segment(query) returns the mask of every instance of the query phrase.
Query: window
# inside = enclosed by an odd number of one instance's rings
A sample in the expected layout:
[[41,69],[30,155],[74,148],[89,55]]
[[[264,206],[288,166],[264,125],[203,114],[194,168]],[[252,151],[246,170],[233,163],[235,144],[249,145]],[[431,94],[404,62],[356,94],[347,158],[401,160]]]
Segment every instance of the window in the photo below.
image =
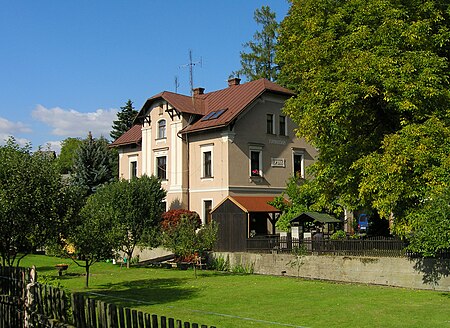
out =
[[157,170],[156,175],[159,179],[163,180],[167,180],[166,168],[167,164],[167,160],[166,156],[159,156],[161,157],[156,157]]
[[250,176],[262,176],[262,164],[261,166],[262,158],[262,152],[259,150],[251,150],[250,153]]
[[157,137],[158,139],[162,139],[166,138],[166,120],[162,120],[158,121],[158,133]]
[[272,114],[267,114],[267,134],[274,134],[274,115]]
[[284,116],[279,116],[279,135],[283,136],[287,136],[287,132],[286,117]]
[[203,203],[203,212],[204,210],[203,217],[203,224],[207,224],[211,222],[212,214],[211,216],[212,204],[212,200],[204,200]]
[[303,152],[295,151],[293,154],[293,167],[294,175],[298,177],[304,177],[304,157]]
[[131,161],[130,164],[130,178],[136,178],[137,176],[137,161]]
[[211,178],[212,176],[212,155],[211,151],[207,151],[203,152],[203,177],[206,178]]

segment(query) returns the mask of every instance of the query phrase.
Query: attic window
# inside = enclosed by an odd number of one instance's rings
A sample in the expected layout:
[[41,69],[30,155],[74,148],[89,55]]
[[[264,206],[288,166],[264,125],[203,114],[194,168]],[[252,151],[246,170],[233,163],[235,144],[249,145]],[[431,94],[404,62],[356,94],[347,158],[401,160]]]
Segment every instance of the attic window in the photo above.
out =
[[207,114],[206,116],[201,119],[201,121],[204,121],[216,119],[220,117],[227,109],[221,109],[217,111],[213,111]]

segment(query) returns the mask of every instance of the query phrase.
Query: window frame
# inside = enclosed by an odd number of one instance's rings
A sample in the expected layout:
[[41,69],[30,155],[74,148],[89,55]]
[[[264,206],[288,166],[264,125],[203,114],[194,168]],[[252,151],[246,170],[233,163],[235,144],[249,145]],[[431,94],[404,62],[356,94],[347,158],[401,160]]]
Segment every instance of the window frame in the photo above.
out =
[[134,160],[130,160],[129,165],[130,165],[129,170],[129,177],[130,179],[137,178],[138,176],[138,163],[136,159],[132,159]]
[[298,171],[294,170],[296,169],[296,163],[295,158],[296,156],[300,156],[301,157],[300,166],[300,178],[304,178],[304,162],[305,158],[304,155],[304,151],[296,150],[294,150],[292,154],[292,165],[293,175],[296,176]]
[[[155,176],[162,181],[166,181],[168,180],[167,175],[167,155],[165,154],[160,154],[155,156]],[[164,169],[161,169],[159,162],[159,159],[161,159],[164,158]],[[161,177],[160,175],[160,171],[161,173],[163,172],[164,177]]]
[[267,114],[266,115],[266,133],[272,135],[276,134],[275,133],[275,125],[274,114],[269,113]]
[[167,137],[167,121],[164,119],[162,119],[157,121],[157,138],[155,139],[166,139]]
[[[286,116],[282,115],[279,115],[279,135],[282,136],[287,136],[287,120]],[[283,128],[282,125],[282,117],[284,121],[283,124]]]
[[[210,212],[213,208],[213,199],[202,199],[202,224],[204,225],[209,223],[212,221],[212,217],[211,212],[207,213],[206,212],[207,208],[206,203],[209,202],[210,204]],[[209,217],[209,222],[208,220]]]
[[[263,177],[263,164],[262,147],[250,147],[249,152],[249,176],[252,177]],[[258,163],[257,167],[254,168],[254,159],[252,155],[253,153],[258,154]],[[257,171],[259,172],[254,172]]]
[[[213,148],[214,144],[208,144],[206,145],[202,145],[200,146],[201,166],[201,179],[213,179],[214,177],[214,173],[213,156],[214,156],[213,152]],[[207,175],[207,171],[205,159],[205,155],[206,153],[210,153],[210,164],[209,162],[210,175]]]

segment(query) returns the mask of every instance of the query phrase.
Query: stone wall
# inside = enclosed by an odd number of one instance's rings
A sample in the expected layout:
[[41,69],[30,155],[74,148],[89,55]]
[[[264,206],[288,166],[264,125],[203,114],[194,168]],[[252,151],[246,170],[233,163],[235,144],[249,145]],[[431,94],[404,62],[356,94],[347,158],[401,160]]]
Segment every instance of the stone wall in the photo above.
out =
[[[299,276],[304,278],[369,284],[384,285],[420,289],[431,289],[443,291],[450,291],[450,260],[396,258],[386,257],[327,256],[303,256],[299,270]],[[215,257],[221,256],[229,261],[231,267],[238,265],[246,267],[253,266],[254,273],[261,274],[293,276],[297,276],[297,266],[289,264],[296,260],[295,256],[287,254],[266,254],[217,252],[211,255]]]

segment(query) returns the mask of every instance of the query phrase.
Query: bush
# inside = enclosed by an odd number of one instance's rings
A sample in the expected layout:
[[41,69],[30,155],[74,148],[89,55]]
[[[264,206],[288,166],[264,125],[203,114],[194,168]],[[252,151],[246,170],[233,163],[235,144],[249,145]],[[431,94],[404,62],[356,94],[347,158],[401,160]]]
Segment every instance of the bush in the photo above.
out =
[[183,209],[177,209],[175,210],[170,210],[166,212],[162,215],[162,219],[161,226],[164,231],[168,231],[176,228],[179,224],[182,218],[186,218],[188,220],[193,221],[196,229],[200,228],[201,224],[201,221],[199,216],[196,212]]
[[347,237],[346,232],[342,230],[338,230],[340,231],[337,231],[330,236],[330,239],[333,240],[339,240],[346,239]]

